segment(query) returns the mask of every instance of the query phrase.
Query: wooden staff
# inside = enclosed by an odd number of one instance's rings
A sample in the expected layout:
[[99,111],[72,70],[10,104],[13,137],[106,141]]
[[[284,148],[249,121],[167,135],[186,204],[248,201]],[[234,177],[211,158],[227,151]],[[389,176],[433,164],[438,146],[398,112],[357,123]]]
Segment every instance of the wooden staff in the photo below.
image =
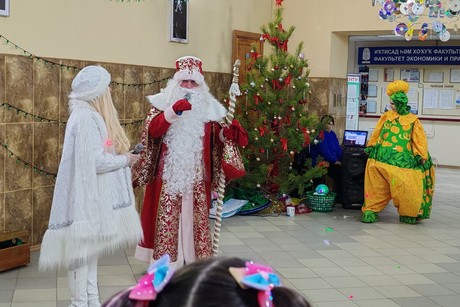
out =
[[[220,237],[220,233],[222,217],[223,204],[223,200],[225,192],[225,185],[226,181],[224,172],[222,166],[221,168],[219,177],[218,188],[218,194],[216,216],[214,229],[213,242],[213,255],[217,257]],[[226,118],[226,124],[229,125],[231,124],[234,117],[235,106],[236,102],[236,96],[242,95],[241,94],[238,84],[239,76],[239,67],[241,64],[240,60],[236,60],[233,67],[233,76],[232,83],[230,87],[229,92],[230,100],[229,107]]]

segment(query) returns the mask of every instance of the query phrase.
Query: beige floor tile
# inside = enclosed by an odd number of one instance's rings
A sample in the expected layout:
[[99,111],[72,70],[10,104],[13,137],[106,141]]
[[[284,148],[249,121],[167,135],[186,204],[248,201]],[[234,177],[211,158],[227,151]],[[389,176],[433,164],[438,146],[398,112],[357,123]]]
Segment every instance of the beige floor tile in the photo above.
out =
[[56,307],[56,301],[48,301],[44,302],[13,302],[11,305],[11,307]]
[[406,286],[402,285],[403,286],[377,286],[373,288],[375,289],[384,295],[388,298],[393,298],[412,297],[416,297],[423,296],[417,292]]
[[114,286],[126,286],[126,287],[137,284],[136,283],[136,282],[133,276],[134,275],[104,275],[98,277],[98,283],[99,287]]
[[378,265],[394,265],[398,263],[395,260],[385,256],[378,256],[376,257],[362,257],[361,259],[367,263],[368,264],[373,266]]
[[400,306],[400,305],[391,300],[387,299],[374,299],[370,300],[354,300],[354,301],[358,306],[363,307],[396,307]]
[[434,264],[428,263],[426,264],[407,264],[407,267],[418,273],[438,273],[447,272],[446,270]]
[[400,282],[393,278],[389,276],[385,275],[379,275],[375,276],[359,276],[358,278],[362,281],[368,285],[373,287],[376,286],[390,286],[401,285],[401,282]]
[[64,288],[68,287],[68,278],[66,277],[58,277],[57,280],[57,286],[58,290],[60,288]]
[[343,301],[331,302],[320,302],[315,305],[318,307],[351,307],[358,306],[356,303],[351,300],[347,301]]
[[375,248],[374,250],[380,254],[386,256],[396,256],[407,255],[411,255],[411,253],[403,249],[397,248]]
[[324,277],[324,280],[334,287],[340,289],[338,288],[355,287],[363,287],[367,286],[366,283],[365,283],[356,277],[348,276],[344,276],[346,277]]
[[302,290],[302,293],[304,293],[306,297],[315,302],[325,302],[329,301],[330,302],[343,301],[347,301],[350,299],[349,298],[339,291],[335,289],[313,289],[311,290]]
[[148,268],[147,264],[132,264],[131,266],[132,274],[137,275],[144,275],[146,272]]
[[352,266],[348,267],[343,267],[344,270],[355,276],[367,276],[374,275],[372,276],[379,275],[383,275],[383,273],[374,267],[372,266]]
[[403,274],[399,275],[393,275],[392,277],[396,280],[400,282],[405,285],[414,285],[431,284],[435,284],[435,282],[428,278],[420,274]]
[[438,263],[453,263],[458,262],[458,261],[446,255],[439,254],[436,254],[432,255],[417,255],[421,258],[426,260],[431,263],[437,264]]
[[342,258],[353,257],[353,255],[344,250],[317,250],[316,252],[320,254],[324,257],[330,259],[338,258]]
[[339,288],[338,290],[350,299],[354,300],[375,299],[385,298],[382,294],[371,287],[347,287],[345,288]]
[[56,294],[56,288],[52,289],[18,289],[14,291],[13,302],[30,302],[51,301],[55,301],[57,297]]
[[356,257],[351,258],[347,257],[345,258],[331,258],[330,260],[336,264],[337,265],[342,267],[351,266],[360,266],[367,265],[367,263],[360,259]]
[[334,277],[347,276],[351,276],[351,274],[345,270],[337,266],[332,266],[330,267],[323,267],[311,268],[312,271],[319,276],[324,278],[327,277]]
[[57,288],[57,300],[70,300],[70,291],[68,287],[66,286],[67,287]]
[[323,279],[318,277],[314,278],[295,278],[289,279],[290,283],[297,289],[330,289],[334,287],[332,286]]
[[281,268],[276,270],[283,276],[283,277],[288,279],[295,278],[304,278],[317,277],[317,275],[311,270],[307,268]]
[[398,264],[394,265],[383,265],[385,266],[376,265],[375,267],[379,270],[388,275],[392,275],[409,274],[415,274],[415,271],[414,271],[410,269],[406,266]]
[[57,281],[56,277],[34,277],[24,278],[22,277],[17,279],[16,285],[16,289],[45,289],[56,288],[57,286]]
[[336,264],[330,260],[325,258],[313,258],[311,259],[299,259],[300,262],[304,264],[307,268],[327,267],[333,266],[336,266]]
[[[127,275],[132,274],[131,266],[128,264],[124,265],[119,265],[115,266],[111,265],[98,266],[98,276],[109,275]],[[148,265],[149,264],[144,264],[144,266],[147,270]]]
[[17,278],[3,278],[0,274],[0,290],[10,290],[15,289],[16,286]]

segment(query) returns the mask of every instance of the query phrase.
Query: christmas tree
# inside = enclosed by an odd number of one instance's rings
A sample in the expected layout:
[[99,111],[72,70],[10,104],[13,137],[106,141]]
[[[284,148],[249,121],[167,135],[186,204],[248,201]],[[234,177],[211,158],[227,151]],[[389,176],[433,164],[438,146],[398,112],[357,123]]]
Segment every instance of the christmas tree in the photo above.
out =
[[316,114],[308,114],[306,98],[309,92],[308,74],[309,75],[308,63],[302,52],[303,42],[299,43],[293,54],[288,53],[288,41],[295,29],[294,25],[284,30],[282,15],[283,11],[282,0],[276,0],[274,16],[272,21],[261,27],[262,35],[260,39],[271,44],[272,52],[269,56],[260,56],[256,46],[253,46],[247,64],[246,83],[241,85],[244,95],[238,107],[241,111],[238,117],[243,127],[248,131],[249,143],[242,151],[247,175],[236,182],[240,187],[253,190],[258,189],[271,194],[296,192],[302,194],[311,184],[311,179],[322,176],[327,172],[323,164],[311,168],[311,162],[308,158],[300,169],[293,166],[294,156],[304,149],[308,151],[310,144],[318,142],[317,137],[321,128],[320,123]]

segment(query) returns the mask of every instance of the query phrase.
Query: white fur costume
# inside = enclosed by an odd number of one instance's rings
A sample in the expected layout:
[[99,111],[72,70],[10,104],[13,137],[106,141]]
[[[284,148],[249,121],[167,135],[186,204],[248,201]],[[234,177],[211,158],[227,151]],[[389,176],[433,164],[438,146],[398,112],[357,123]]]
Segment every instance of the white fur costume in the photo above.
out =
[[133,194],[131,187],[131,174],[126,155],[115,155],[112,148],[103,148],[108,139],[106,127],[102,118],[86,101],[72,100],[73,110],[66,127],[63,151],[55,187],[49,225],[42,242],[39,266],[41,270],[55,269],[59,267],[67,268],[74,268],[87,263],[89,259],[128,245],[137,243],[142,238],[142,232]]

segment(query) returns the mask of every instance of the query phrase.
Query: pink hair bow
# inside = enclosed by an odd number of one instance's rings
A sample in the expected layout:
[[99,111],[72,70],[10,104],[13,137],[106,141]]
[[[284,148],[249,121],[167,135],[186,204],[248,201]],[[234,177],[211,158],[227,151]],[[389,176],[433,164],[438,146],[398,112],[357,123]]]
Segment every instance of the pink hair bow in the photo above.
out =
[[173,274],[173,269],[169,265],[170,258],[168,254],[165,254],[158,260],[151,264],[147,271],[147,274],[142,277],[137,284],[131,291],[129,295],[130,299],[141,301],[148,301],[155,300],[158,294],[170,280]]
[[273,273],[273,269],[271,267],[255,263],[251,261],[252,262],[246,262],[246,267],[242,268],[229,268],[230,273],[238,283],[243,289],[250,288],[254,289],[259,290],[258,295],[258,299],[259,307],[273,307],[273,299],[271,291],[274,287],[281,285],[279,277]]

